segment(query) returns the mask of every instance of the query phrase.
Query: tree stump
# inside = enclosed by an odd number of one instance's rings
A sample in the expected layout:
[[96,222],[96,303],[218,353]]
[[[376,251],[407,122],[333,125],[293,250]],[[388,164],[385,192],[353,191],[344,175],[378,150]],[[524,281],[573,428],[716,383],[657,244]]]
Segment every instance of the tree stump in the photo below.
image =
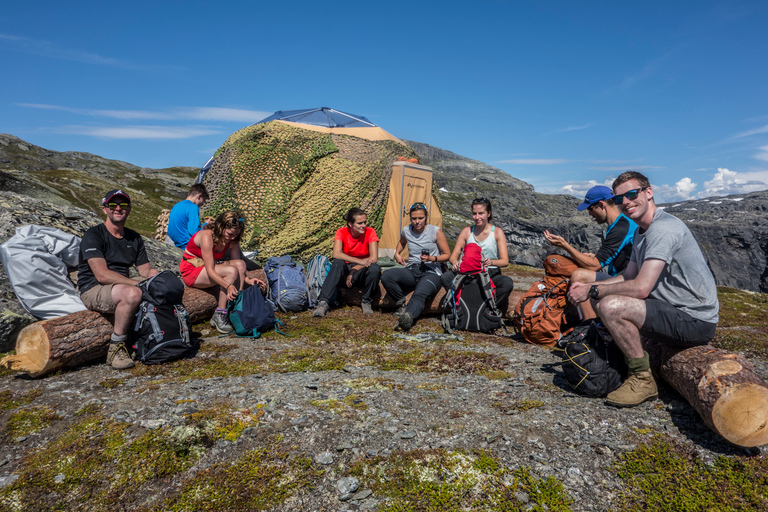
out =
[[657,374],[676,389],[691,405],[711,429],[735,445],[747,447],[759,446],[768,443],[768,384],[754,372],[752,364],[743,357],[708,345],[688,348],[672,347],[645,338],[645,347],[650,356],[652,367]]

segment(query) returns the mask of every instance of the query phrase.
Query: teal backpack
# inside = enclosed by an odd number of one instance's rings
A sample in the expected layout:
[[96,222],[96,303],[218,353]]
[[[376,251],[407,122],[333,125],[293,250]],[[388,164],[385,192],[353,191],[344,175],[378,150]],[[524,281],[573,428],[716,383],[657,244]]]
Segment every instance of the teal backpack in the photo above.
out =
[[237,336],[257,338],[262,334],[274,329],[276,325],[280,325],[280,321],[275,316],[274,310],[265,300],[258,286],[252,286],[239,292],[237,298],[228,304],[229,319]]

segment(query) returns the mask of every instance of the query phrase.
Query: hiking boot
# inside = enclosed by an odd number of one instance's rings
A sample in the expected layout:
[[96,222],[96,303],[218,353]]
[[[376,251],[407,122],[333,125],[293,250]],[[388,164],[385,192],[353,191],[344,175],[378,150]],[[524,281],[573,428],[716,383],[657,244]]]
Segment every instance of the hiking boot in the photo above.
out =
[[232,333],[234,329],[233,327],[227,318],[227,314],[223,312],[215,312],[210,322],[213,327],[215,327],[218,332],[222,334],[228,334]]
[[363,302],[361,306],[362,310],[363,313],[372,315],[374,312],[370,303],[365,303]]
[[329,307],[328,303],[324,301],[320,301],[315,309],[315,310],[313,314],[314,317],[324,317],[328,312],[329,311]]
[[650,400],[655,400],[658,396],[658,390],[654,379],[650,371],[647,370],[636,374],[630,375],[621,387],[607,395],[606,404],[618,407],[633,407]]
[[403,303],[399,305],[393,314],[394,317],[398,318],[405,312],[407,305],[404,301]]
[[410,313],[404,312],[399,318],[397,326],[395,327],[395,331],[400,332],[408,331],[412,327],[413,323],[413,319]]
[[109,345],[106,362],[115,369],[120,370],[132,368],[135,364],[129,354],[124,342],[111,342]]

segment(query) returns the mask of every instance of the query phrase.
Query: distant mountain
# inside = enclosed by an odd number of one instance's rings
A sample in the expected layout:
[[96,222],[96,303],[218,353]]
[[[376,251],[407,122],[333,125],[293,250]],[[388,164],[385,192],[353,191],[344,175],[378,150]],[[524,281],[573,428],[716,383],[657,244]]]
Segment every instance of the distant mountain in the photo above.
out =
[[[444,229],[449,239],[455,239],[470,219],[469,204],[474,197],[486,197],[492,201],[494,220],[507,234],[511,260],[518,264],[539,266],[544,257],[555,250],[543,237],[542,232],[547,229],[563,236],[573,245],[587,252],[595,252],[599,246],[602,230],[587,214],[575,211],[580,200],[568,195],[541,194],[534,191],[532,186],[494,167],[424,143],[406,141],[419,156],[421,162],[433,168],[444,218]],[[99,201],[105,191],[115,187],[126,188],[135,204],[131,226],[147,234],[154,232],[156,218],[162,208],[166,208],[184,197],[197,174],[197,168],[149,169],[81,152],[55,152],[33,145],[11,135],[0,134],[0,190],[15,192],[59,206],[75,206],[100,214]],[[748,290],[768,292],[768,191],[748,194],[662,205],[671,213],[686,221],[697,239],[719,284]]]

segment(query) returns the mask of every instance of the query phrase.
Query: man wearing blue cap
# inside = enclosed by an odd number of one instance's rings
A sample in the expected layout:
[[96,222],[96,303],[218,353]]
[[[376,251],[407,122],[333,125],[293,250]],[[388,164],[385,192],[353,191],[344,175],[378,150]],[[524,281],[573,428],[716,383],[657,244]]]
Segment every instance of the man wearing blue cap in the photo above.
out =
[[[626,268],[630,260],[634,235],[637,224],[620,212],[613,199],[613,192],[611,188],[601,185],[589,188],[583,202],[577,207],[578,212],[586,209],[596,223],[609,225],[603,237],[603,242],[596,254],[582,253],[573,247],[561,237],[544,230],[544,236],[552,245],[564,249],[580,268],[573,272],[570,281],[588,283],[602,281],[622,273]],[[588,301],[579,305],[583,319],[595,318],[596,314]]]

